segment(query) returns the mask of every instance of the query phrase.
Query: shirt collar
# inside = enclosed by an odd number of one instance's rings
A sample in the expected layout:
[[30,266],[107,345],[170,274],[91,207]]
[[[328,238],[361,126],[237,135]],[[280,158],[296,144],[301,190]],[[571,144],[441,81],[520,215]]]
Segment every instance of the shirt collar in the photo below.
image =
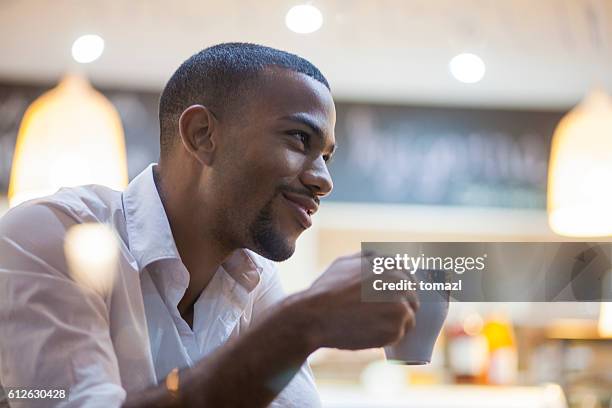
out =
[[[153,169],[157,164],[153,163],[131,181],[122,196],[127,230],[129,248],[137,263],[140,271],[152,263],[164,259],[176,259],[180,261],[180,255],[176,246],[169,223],[154,180]],[[238,249],[222,265],[223,269],[235,280],[250,292],[256,287],[259,282],[263,267],[256,255],[245,249]]]
[[153,167],[157,164],[153,163],[131,181],[123,194],[123,203],[126,220],[126,227],[130,251],[137,261],[140,271],[151,263],[163,259],[181,259],[175,244],[167,217],[153,178]]

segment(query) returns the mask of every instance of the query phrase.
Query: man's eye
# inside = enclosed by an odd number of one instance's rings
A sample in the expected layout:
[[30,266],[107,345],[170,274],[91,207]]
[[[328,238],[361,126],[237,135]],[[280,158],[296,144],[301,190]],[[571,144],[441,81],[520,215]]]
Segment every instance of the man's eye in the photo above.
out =
[[309,139],[309,135],[303,132],[299,131],[292,131],[290,134],[297,138],[306,148],[308,145]]

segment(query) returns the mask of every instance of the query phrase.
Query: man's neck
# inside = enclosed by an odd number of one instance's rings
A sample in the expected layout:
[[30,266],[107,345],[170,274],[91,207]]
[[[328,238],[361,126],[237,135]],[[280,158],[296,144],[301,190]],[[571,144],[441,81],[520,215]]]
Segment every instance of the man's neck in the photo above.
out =
[[192,208],[193,203],[198,201],[193,199],[197,193],[197,179],[184,176],[176,177],[167,169],[162,172],[159,165],[153,168],[154,180],[169,222],[174,240],[182,261],[189,273],[190,278],[188,286],[183,297],[178,304],[178,309],[181,314],[191,326],[193,315],[193,305],[210,281],[221,264],[230,256],[234,249],[226,247],[215,236],[213,228],[215,220],[207,220],[212,214],[206,212],[196,205]]

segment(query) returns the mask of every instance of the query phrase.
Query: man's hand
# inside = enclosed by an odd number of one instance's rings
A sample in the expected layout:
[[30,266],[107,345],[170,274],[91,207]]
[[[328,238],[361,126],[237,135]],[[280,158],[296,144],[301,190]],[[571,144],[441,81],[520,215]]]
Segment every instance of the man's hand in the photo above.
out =
[[[391,302],[364,302],[361,297],[362,278],[361,267],[362,261],[371,262],[373,256],[368,254],[365,258],[358,254],[337,258],[309,289],[296,295],[295,310],[307,318],[316,347],[331,347],[351,350],[386,346],[401,339],[406,331],[415,326],[415,311],[420,307],[415,293],[408,291],[398,294],[398,300]],[[387,271],[386,280],[407,278],[399,271]]]

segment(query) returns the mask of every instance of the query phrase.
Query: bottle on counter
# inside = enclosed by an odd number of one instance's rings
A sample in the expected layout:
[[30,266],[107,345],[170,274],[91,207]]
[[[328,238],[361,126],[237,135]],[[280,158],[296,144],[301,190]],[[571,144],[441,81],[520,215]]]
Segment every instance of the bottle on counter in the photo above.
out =
[[462,324],[450,325],[447,329],[447,337],[448,363],[453,374],[455,383],[464,384],[486,384],[487,380],[488,357],[488,342],[482,331],[484,323],[479,314],[475,313],[470,313],[462,320]]
[[508,385],[517,383],[518,371],[518,350],[513,328],[509,320],[500,314],[495,314],[488,317],[484,325],[482,332],[486,340],[488,348],[488,363],[486,381],[488,384],[501,385]]

